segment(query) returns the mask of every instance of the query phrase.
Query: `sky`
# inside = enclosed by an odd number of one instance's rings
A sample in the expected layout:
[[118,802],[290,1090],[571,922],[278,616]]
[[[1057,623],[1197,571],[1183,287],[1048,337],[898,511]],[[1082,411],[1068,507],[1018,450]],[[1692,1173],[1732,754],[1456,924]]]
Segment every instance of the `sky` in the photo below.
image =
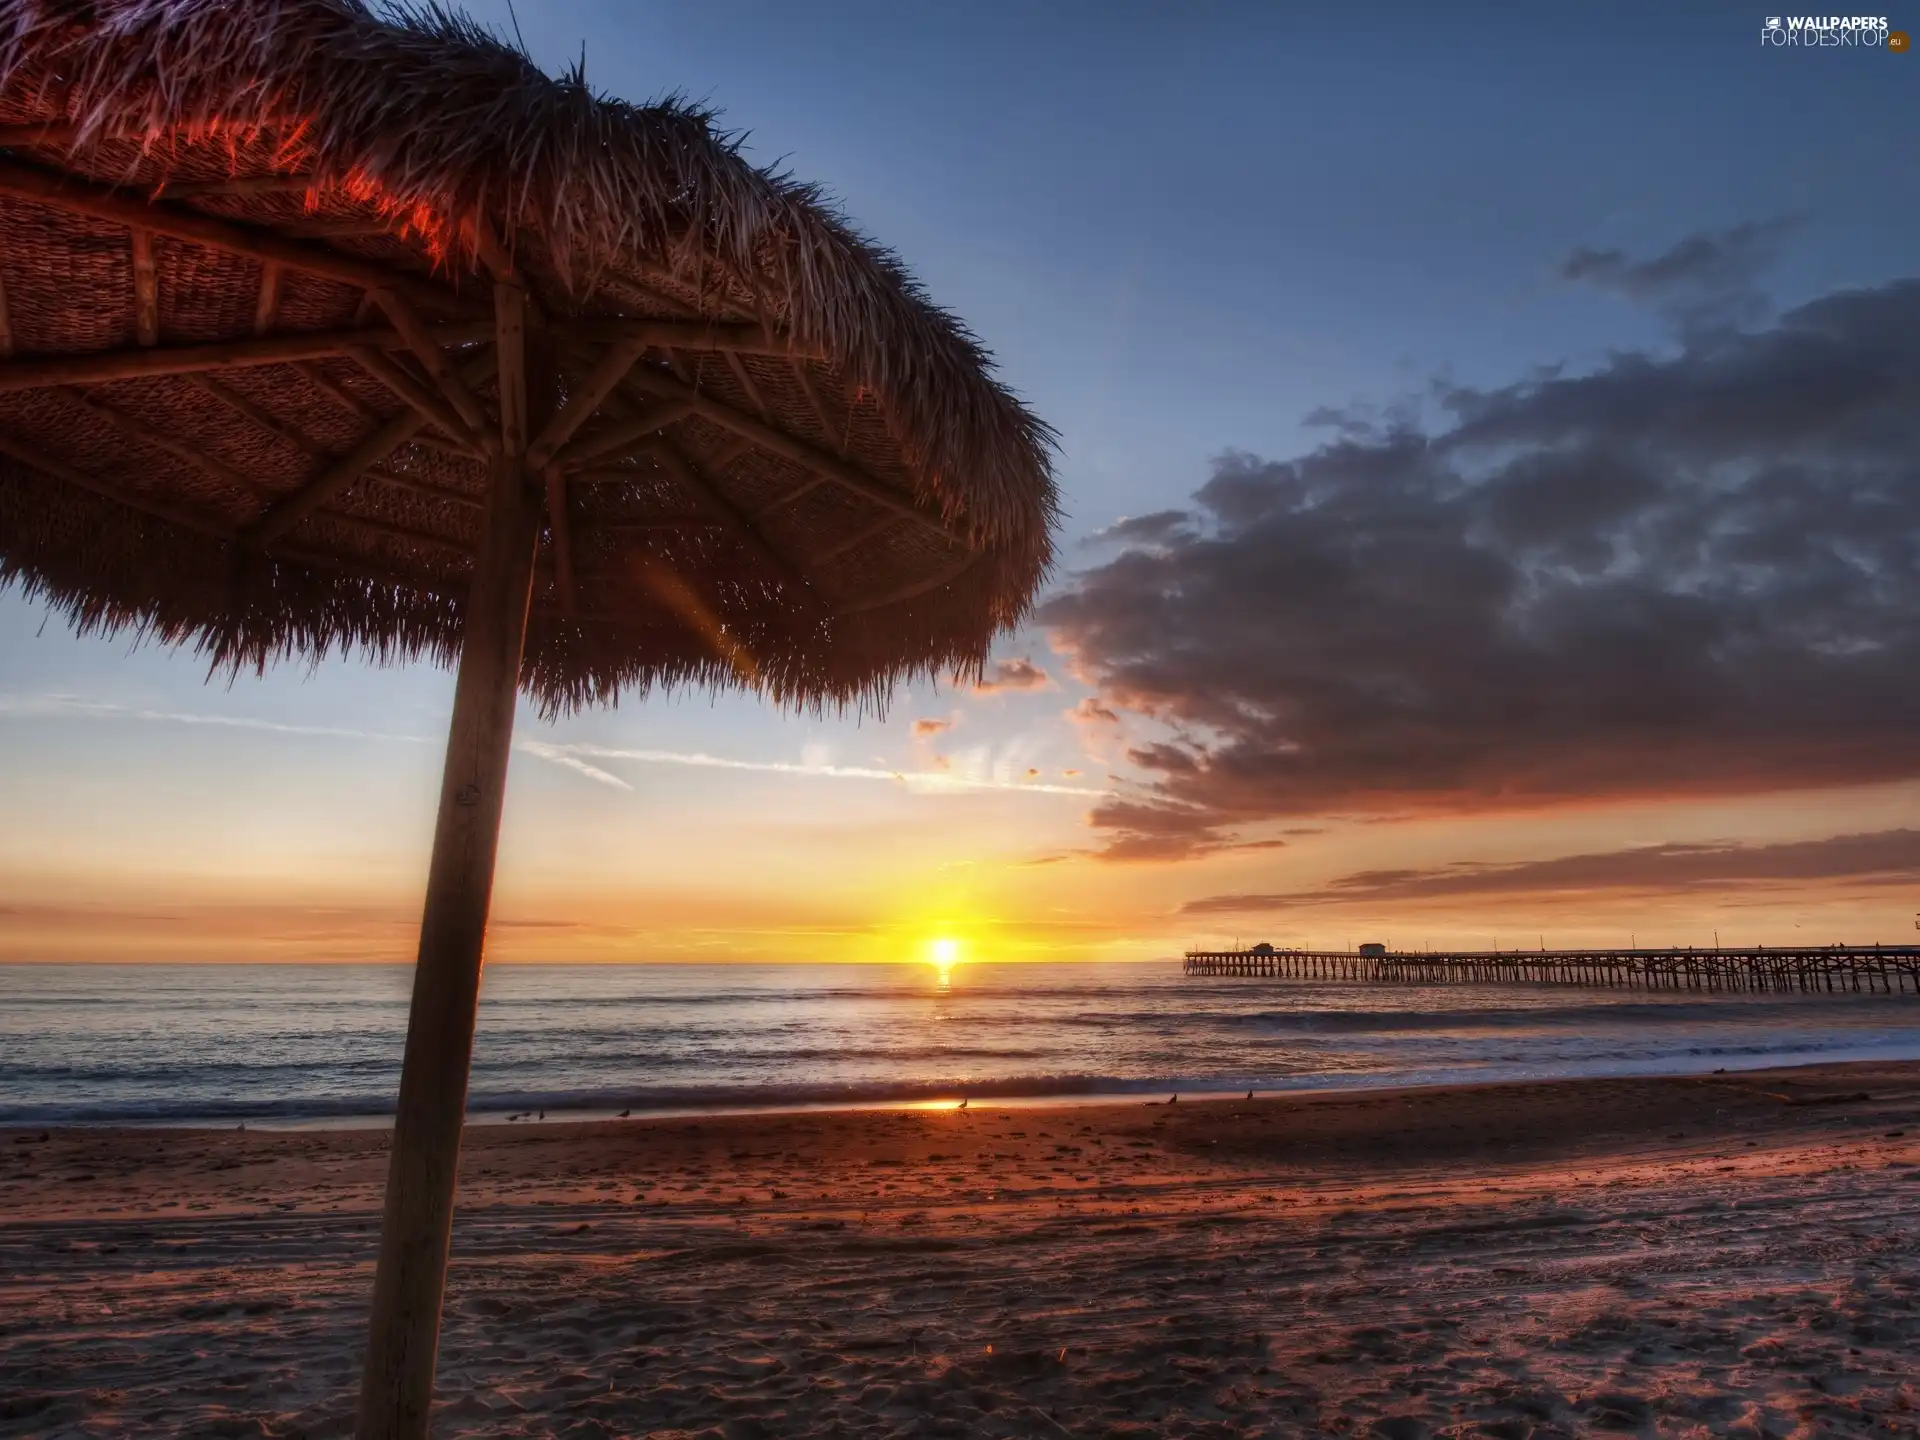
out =
[[[900,960],[956,936],[970,959],[1148,959],[1220,943],[1435,946],[1904,942],[1913,938],[1920,853],[1920,193],[1909,183],[1920,61],[1876,50],[1764,48],[1761,12],[1738,6],[1282,7],[1260,4],[689,4],[486,0],[470,9],[554,71],[583,58],[590,83],[635,101],[677,92],[718,108],[754,159],[821,183],[993,349],[1003,379],[1060,432],[1061,559],[1030,623],[1001,642],[987,686],[917,686],[880,716],[784,714],[748,695],[679,694],[555,721],[520,714],[488,955],[494,960]],[[231,679],[186,653],[73,633],[12,591],[0,610],[0,960],[411,959],[453,681],[447,672],[342,659]]]

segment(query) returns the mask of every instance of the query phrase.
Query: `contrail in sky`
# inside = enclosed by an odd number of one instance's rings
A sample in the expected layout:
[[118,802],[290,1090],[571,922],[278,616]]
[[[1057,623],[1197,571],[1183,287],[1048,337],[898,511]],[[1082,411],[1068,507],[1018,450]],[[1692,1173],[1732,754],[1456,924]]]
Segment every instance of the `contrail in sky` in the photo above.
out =
[[[560,743],[524,738],[515,741],[515,749],[610,787],[631,791],[632,784],[591,761],[614,760],[828,779],[895,782],[923,795],[1001,791],[1098,797],[1108,793],[1099,789],[944,771],[914,771],[808,762],[747,760],[694,752],[609,747],[582,743]],[[218,727],[287,735],[417,744],[436,743],[431,737],[344,727],[293,724],[249,717],[200,714],[130,706],[62,694],[36,696],[0,696],[0,719],[26,720],[65,717]]]
[[555,745],[536,741],[523,741],[521,747],[558,762],[563,756],[666,764],[822,778],[901,782],[916,790],[932,793],[995,790],[1102,797],[1106,790],[1022,780],[969,776],[948,771],[911,771],[821,763],[743,760],[700,753],[608,747],[590,744]]
[[134,720],[239,729],[282,734],[417,743],[427,743],[426,737],[349,728],[290,724],[253,718],[166,711],[88,700],[75,696],[54,694],[24,697],[0,695],[0,718],[25,719],[64,717]]

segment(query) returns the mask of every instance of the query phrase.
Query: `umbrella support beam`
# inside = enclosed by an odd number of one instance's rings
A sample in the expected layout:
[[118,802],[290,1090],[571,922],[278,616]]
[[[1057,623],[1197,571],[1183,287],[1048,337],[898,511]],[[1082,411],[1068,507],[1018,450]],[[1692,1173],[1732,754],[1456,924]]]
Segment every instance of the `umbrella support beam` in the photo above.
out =
[[[422,923],[389,1171],[357,1434],[361,1440],[422,1440],[427,1434],[483,951],[543,501],[524,471],[525,390],[503,403],[503,445],[495,464],[485,535],[476,563],[468,606]],[[499,300],[501,378],[524,381],[524,326],[517,290]]]

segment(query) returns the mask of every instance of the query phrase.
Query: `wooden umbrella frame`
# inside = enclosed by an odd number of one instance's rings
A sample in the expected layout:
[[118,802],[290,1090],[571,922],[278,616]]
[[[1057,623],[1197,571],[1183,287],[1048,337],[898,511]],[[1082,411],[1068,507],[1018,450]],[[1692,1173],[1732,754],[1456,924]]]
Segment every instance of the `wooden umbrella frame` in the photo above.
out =
[[552,411],[551,363],[528,344],[527,297],[521,285],[502,280],[494,290],[500,416],[484,535],[474,572],[457,678],[410,1007],[358,1414],[361,1440],[425,1436],[429,1419],[485,940],[543,499],[527,466],[527,434]]

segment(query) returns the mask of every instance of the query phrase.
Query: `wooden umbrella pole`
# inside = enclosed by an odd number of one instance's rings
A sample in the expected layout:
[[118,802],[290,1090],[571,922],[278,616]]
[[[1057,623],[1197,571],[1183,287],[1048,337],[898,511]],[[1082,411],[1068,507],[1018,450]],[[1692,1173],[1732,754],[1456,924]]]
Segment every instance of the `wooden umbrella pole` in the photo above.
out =
[[502,284],[495,291],[503,443],[494,464],[487,521],[469,598],[422,924],[388,1178],[358,1425],[359,1440],[419,1440],[427,1435],[462,1129],[488,913],[542,505],[524,465],[528,405],[524,291]]

